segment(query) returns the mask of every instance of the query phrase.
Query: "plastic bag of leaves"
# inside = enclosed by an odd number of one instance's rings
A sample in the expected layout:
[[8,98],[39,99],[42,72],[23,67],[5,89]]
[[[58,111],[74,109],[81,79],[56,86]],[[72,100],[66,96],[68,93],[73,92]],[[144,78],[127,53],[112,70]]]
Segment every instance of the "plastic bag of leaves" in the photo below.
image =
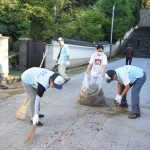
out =
[[98,79],[95,83],[91,82],[90,76],[89,75],[85,73],[83,82],[82,86],[80,90],[79,98],[79,102],[80,104],[89,106],[102,107],[107,105],[105,99],[104,93],[102,89],[102,80],[103,80],[102,78],[98,78]]

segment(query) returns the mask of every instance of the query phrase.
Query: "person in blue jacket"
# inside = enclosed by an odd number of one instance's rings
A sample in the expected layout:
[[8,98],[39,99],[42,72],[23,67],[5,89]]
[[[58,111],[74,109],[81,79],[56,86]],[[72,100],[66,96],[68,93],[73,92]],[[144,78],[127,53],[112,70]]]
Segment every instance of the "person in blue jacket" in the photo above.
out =
[[33,125],[42,126],[44,125],[39,121],[39,118],[45,117],[44,116],[43,114],[39,114],[40,108],[40,102],[43,95],[46,90],[51,87],[51,88],[62,89],[62,86],[65,80],[64,79],[59,73],[55,73],[52,71],[50,71],[47,69],[37,67],[33,67],[29,69],[22,73],[21,78],[23,86],[24,86],[27,93],[30,99],[30,103],[31,119],[31,123],[33,123]]
[[127,106],[126,93],[127,95],[128,90],[132,87],[131,93],[132,111],[129,113],[128,118],[133,119],[139,117],[140,117],[140,106],[139,108],[140,99],[139,97],[140,91],[146,79],[146,77],[145,72],[141,68],[129,65],[127,65],[118,68],[114,70],[108,70],[105,75],[106,80],[109,84],[112,80],[116,80],[117,88],[117,94],[115,99],[116,103],[120,106]]

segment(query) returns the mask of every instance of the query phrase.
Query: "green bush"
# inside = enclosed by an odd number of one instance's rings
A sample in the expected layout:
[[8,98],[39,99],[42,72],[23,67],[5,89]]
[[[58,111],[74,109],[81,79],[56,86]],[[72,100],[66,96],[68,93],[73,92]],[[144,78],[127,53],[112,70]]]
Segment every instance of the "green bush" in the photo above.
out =
[[11,53],[9,56],[9,63],[10,69],[18,68],[19,64],[19,53]]
[[13,43],[13,51],[19,52],[20,41],[17,41]]

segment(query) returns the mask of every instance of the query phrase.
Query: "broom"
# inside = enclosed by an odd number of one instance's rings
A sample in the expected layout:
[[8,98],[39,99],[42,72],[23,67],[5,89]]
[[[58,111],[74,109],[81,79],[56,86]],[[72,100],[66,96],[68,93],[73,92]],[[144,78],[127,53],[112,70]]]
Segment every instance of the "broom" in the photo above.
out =
[[26,117],[27,110],[29,103],[29,97],[26,97],[20,105],[17,111],[16,112],[16,118],[20,120],[24,120]]
[[33,143],[33,138],[35,134],[36,129],[36,125],[33,125],[32,128],[28,134],[27,134],[25,142],[26,143],[30,144]]
[[[35,134],[36,128],[38,126],[34,125],[33,125],[31,129],[27,135],[26,138],[25,142],[29,144],[33,143],[33,139]],[[46,56],[47,50],[47,48],[45,52],[45,53],[41,62],[40,67],[40,69],[42,65]]]

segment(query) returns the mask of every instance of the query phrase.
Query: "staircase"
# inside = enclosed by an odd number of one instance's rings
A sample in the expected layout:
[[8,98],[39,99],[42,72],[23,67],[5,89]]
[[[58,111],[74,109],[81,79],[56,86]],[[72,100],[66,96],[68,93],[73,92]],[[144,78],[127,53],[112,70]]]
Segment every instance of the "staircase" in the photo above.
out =
[[126,41],[120,48],[119,52],[119,56],[124,56],[124,52],[129,43],[131,44],[134,50],[134,57],[145,57],[150,58],[150,27],[143,27],[139,29],[135,29],[128,39]]

